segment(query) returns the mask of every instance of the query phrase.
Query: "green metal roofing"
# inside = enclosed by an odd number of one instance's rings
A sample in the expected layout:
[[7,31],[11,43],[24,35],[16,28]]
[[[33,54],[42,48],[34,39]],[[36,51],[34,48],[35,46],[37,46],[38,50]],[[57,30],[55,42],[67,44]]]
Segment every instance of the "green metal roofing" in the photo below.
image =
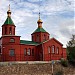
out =
[[42,28],[37,28],[34,32],[34,33],[37,32],[47,32]]
[[6,24],[14,25],[13,21],[12,21],[11,17],[7,17],[6,21],[3,23]]
[[24,40],[20,40],[20,44],[24,44],[31,45],[38,45],[38,43],[31,41]]

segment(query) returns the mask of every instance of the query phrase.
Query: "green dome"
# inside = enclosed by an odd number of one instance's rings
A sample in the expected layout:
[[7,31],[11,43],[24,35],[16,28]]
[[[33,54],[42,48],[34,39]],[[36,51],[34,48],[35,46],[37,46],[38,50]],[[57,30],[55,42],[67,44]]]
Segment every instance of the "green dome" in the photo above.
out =
[[34,33],[37,32],[47,32],[42,28],[37,28],[34,32]]
[[4,25],[8,24],[13,25],[14,25],[13,21],[12,21],[11,17],[7,17],[6,22],[5,20]]

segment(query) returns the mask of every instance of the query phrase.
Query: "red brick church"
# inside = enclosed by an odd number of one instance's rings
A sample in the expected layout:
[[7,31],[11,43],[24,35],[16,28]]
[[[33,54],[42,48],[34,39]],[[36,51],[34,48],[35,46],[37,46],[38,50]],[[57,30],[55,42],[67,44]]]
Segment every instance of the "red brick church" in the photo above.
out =
[[32,39],[32,41],[22,40],[20,40],[20,36],[16,36],[15,33],[15,27],[16,27],[11,18],[11,12],[9,7],[9,10],[7,12],[7,18],[3,25],[2,26],[2,35],[0,39],[0,61],[45,61],[56,60],[60,60],[62,58],[66,58],[66,50],[67,49],[63,48],[63,44],[59,42],[59,41],[54,38],[50,38],[50,34],[45,30],[44,29],[42,26],[42,22],[43,23],[41,19],[40,18],[40,12],[39,15],[39,20],[37,21],[38,27],[31,35]]

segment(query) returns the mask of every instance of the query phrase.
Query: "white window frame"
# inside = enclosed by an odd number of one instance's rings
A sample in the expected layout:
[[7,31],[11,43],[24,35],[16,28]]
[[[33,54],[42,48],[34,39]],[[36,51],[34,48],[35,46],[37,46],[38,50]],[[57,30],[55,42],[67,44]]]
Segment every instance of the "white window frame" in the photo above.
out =
[[59,48],[57,46],[56,50],[56,54],[59,54]]
[[52,48],[52,52],[54,55],[55,51],[55,46],[53,44]]
[[30,54],[31,50],[30,47],[27,51],[27,55],[31,55],[31,52]]
[[49,45],[48,50],[49,55],[51,53],[51,49]]

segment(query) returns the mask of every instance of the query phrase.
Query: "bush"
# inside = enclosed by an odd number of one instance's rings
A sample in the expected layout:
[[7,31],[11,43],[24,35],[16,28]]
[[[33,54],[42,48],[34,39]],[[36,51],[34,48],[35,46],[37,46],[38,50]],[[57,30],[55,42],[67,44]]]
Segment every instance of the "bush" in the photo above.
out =
[[63,71],[59,70],[61,71],[58,71],[54,74],[57,75],[63,75]]
[[64,59],[61,59],[61,64],[65,67],[69,66],[68,65],[68,61]]
[[67,53],[68,51],[67,56],[68,54],[67,58],[70,64],[74,66],[75,66],[75,47],[67,47]]

